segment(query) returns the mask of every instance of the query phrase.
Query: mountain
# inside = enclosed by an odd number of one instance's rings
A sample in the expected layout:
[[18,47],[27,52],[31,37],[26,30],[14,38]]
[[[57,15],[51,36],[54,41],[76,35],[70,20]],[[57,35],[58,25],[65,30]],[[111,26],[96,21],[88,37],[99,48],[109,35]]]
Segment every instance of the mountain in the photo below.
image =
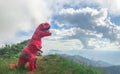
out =
[[91,66],[96,68],[103,72],[105,74],[120,74],[120,66],[119,65],[115,65],[102,61],[96,61],[92,59],[89,59],[85,57],[78,55],[72,55],[68,53],[66,55],[66,52],[55,50],[48,50],[50,51],[46,54],[51,54],[49,53],[54,54],[59,54],[61,56],[71,60],[77,63],[84,64],[82,65],[90,66],[91,68]]
[[50,72],[45,74],[50,74],[48,73],[53,74],[100,74],[100,72],[93,68],[88,67],[84,65],[76,63],[75,62],[62,57],[58,55],[49,55],[46,57],[41,61],[40,60],[41,64],[40,66],[44,68],[44,70],[45,68],[47,72]]
[[82,56],[78,55],[74,55],[72,56],[64,54],[59,54],[62,56],[66,58],[68,58],[78,63],[80,63],[88,66],[99,67],[107,67],[112,66],[112,65],[106,62],[102,61],[97,61],[91,60]]
[[120,74],[120,66],[111,66],[107,67],[102,67],[98,69],[101,70],[106,74]]
[[85,49],[81,50],[75,50],[77,49],[69,50],[68,49],[66,50],[59,51],[61,50],[57,51],[55,51],[55,48],[53,52],[52,50],[54,49],[48,49],[50,50],[45,50],[43,51],[47,53],[46,54],[54,53],[52,54],[56,53],[57,54],[64,54],[73,55],[71,56],[75,55],[79,55],[87,58],[92,60],[96,60],[100,61],[98,60],[103,61],[109,63],[113,65],[120,65],[120,59],[118,59],[120,56],[120,51],[109,51],[95,50],[91,50],[93,49],[89,50]]
[[72,56],[64,54],[60,54],[60,56],[64,57],[73,61],[87,66],[91,66],[96,68],[102,71],[103,73],[108,74],[120,74],[120,66],[118,65],[112,65],[106,62],[101,61],[97,61],[91,60],[87,58],[77,55]]

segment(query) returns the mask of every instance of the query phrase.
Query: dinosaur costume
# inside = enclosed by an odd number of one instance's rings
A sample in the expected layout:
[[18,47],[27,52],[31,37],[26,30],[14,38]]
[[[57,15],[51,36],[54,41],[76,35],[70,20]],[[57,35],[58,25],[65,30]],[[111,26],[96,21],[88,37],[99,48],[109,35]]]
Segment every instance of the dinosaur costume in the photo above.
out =
[[51,34],[50,30],[49,32],[50,24],[48,23],[43,23],[39,25],[35,31],[31,39],[28,44],[24,49],[23,47],[23,52],[22,50],[21,54],[19,58],[19,61],[17,66],[20,68],[24,67],[27,62],[29,62],[29,66],[28,67],[29,71],[33,71],[36,67],[36,56],[38,52],[43,52],[41,50],[42,46],[42,42],[41,38],[45,37],[46,36],[50,36]]

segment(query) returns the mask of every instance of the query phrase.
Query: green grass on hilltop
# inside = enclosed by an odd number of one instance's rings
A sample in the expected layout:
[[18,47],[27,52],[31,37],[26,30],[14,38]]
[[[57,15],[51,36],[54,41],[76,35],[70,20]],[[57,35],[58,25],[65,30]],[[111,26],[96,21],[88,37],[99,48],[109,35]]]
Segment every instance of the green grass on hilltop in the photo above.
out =
[[40,71],[44,74],[102,74],[96,70],[92,68],[81,65],[74,62],[70,60],[64,58],[57,55],[50,55],[48,56],[47,56],[43,59],[40,61],[39,66],[42,67],[40,68],[44,70]]
[[72,61],[66,59],[57,55],[47,55],[49,56],[44,56],[43,59],[40,59],[38,56],[38,60],[37,62],[38,66],[36,70],[32,72],[29,72],[27,69],[27,68],[24,70],[20,70],[16,68],[14,69],[10,69],[9,66],[10,63],[17,63],[18,61],[19,60],[15,58],[11,59],[13,58],[7,59],[0,59],[0,74],[103,74],[101,73],[95,69],[85,66],[78,64]]
[[17,64],[18,60],[18,58],[22,50],[22,48],[26,46],[29,40],[26,40],[26,41],[16,44],[9,46],[11,45],[5,45],[5,47],[0,48],[0,74],[103,74],[101,73],[95,69],[93,68],[91,68],[87,66],[81,65],[69,60],[64,58],[57,55],[52,55],[44,56],[42,60],[40,57],[38,57],[38,61],[37,62],[38,66],[36,70],[32,72],[29,72],[27,69],[27,68],[23,70],[17,69],[18,68],[12,69],[9,68],[9,64],[13,63]]

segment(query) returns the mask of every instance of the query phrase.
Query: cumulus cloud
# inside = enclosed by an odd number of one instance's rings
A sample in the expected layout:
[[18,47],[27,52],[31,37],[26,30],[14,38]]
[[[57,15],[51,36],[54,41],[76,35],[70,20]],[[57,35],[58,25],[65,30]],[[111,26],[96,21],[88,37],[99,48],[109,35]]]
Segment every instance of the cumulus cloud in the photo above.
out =
[[5,42],[8,43],[14,41],[14,42],[16,41],[17,42],[23,39],[23,40],[27,38],[30,38],[28,37],[24,37],[26,36],[20,37],[16,36],[17,34],[18,33],[22,31],[22,32],[26,32],[27,33],[32,32],[30,31],[35,29],[40,22],[49,21],[50,15],[51,17],[51,12],[49,8],[44,0],[35,0],[37,1],[29,0],[0,0],[0,17],[1,15],[0,20],[0,44],[4,44]]
[[86,7],[101,8],[107,8],[110,14],[112,15],[119,16],[120,14],[120,3],[119,5],[120,1],[120,0],[112,0],[114,1],[108,0],[74,0],[76,1],[72,0],[67,1],[69,0],[64,1],[66,0],[55,0],[53,5],[53,1],[52,0],[48,0],[47,2],[48,4],[52,9],[53,10],[55,11],[53,12],[59,12],[59,10],[65,7],[68,8],[72,7],[73,8],[80,8],[85,6]]
[[[56,39],[58,40],[47,39],[49,38],[44,38],[43,41],[43,46],[42,50],[49,50],[53,49],[57,50],[55,49],[60,50],[64,50],[62,51],[67,50],[72,50],[77,49],[75,50],[80,49],[84,48],[83,47],[80,41],[76,39],[66,40]],[[47,45],[47,46],[46,47],[46,45]]]
[[[105,0],[107,1],[101,0],[91,0],[93,1],[87,0],[62,0],[55,0],[53,4],[53,0],[34,0],[36,1],[30,0],[0,0],[0,45],[3,44],[14,42],[22,41],[26,39],[30,38],[33,31],[37,26],[40,22],[48,21],[52,21],[56,20],[57,23],[59,27],[61,27],[65,25],[72,27],[71,29],[67,28],[67,29],[63,27],[63,29],[52,29],[53,36],[51,38],[50,36],[50,41],[56,40],[61,40],[61,38],[65,40],[65,38],[70,39],[76,39],[80,40],[80,46],[82,47],[77,47],[81,49],[83,46],[89,48],[99,48],[103,47],[102,44],[104,44],[104,47],[108,47],[110,45],[111,47],[109,48],[113,48],[112,46],[116,46],[114,48],[116,48],[119,46],[119,42],[118,41],[120,38],[120,31],[119,33],[120,27],[112,23],[108,17],[108,13],[112,14],[113,15],[120,15],[119,12],[120,9],[119,0],[109,1],[111,0]],[[16,36],[21,32],[30,33],[29,36],[25,36],[24,33],[22,37]],[[98,5],[99,10],[91,8],[88,7],[93,5]],[[53,17],[56,15],[58,15],[58,17],[54,19],[50,18]],[[75,43],[71,41],[72,45],[76,44],[77,42]],[[81,8],[85,6],[86,8]],[[58,43],[62,43],[59,41],[58,41]],[[96,47],[95,45],[96,43]]]
[[62,9],[67,6],[67,7],[71,7],[80,6],[78,5],[84,1],[82,0],[74,0],[76,1],[72,0],[55,0],[53,3],[53,0],[47,0],[46,2],[49,7],[50,9],[51,7],[51,10],[55,13],[53,14],[57,14],[60,10],[61,9]]
[[[119,47],[118,43],[119,45],[120,43],[119,44],[120,36],[119,38],[120,34],[120,27],[112,23],[107,17],[107,11],[106,9],[102,9],[98,10],[90,8],[86,7],[88,8],[76,9],[76,10],[72,8],[66,9],[61,10],[58,16],[57,20],[58,24],[67,25],[73,27],[71,28],[75,28],[77,29],[73,30],[74,35],[73,33],[72,36],[67,36],[70,38],[75,38],[80,40],[83,44],[85,48],[94,48],[97,46],[93,45],[89,45],[89,43],[88,43],[91,38],[97,39],[98,44],[101,44],[99,43],[102,39],[103,43],[105,38],[109,44],[113,43],[111,44],[116,45]],[[101,45],[103,44],[102,42]],[[117,44],[116,43],[117,41]]]
[[101,8],[107,8],[110,14],[117,16],[119,16],[120,14],[120,3],[119,5],[120,1],[120,0],[112,0],[114,1],[108,0],[95,0],[89,1],[91,0],[85,0],[84,3],[88,5],[98,5],[100,9]]

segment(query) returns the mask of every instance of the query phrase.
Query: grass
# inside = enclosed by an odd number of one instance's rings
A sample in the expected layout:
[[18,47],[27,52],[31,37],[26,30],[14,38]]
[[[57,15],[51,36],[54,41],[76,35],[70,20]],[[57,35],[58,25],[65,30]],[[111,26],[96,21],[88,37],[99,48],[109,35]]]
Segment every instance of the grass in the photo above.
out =
[[10,69],[9,64],[13,63],[17,64],[18,59],[15,58],[11,59],[0,59],[0,74],[29,74],[31,73],[26,70],[21,70],[17,68],[13,69]]
[[9,68],[9,64],[12,63],[17,63],[18,61],[18,59],[17,58],[9,59],[2,59],[1,57],[0,62],[0,74],[103,74],[101,73],[97,70],[96,69],[81,65],[69,60],[64,58],[57,55],[50,55],[46,56],[44,58],[38,57],[38,61],[37,62],[38,66],[36,70],[32,72],[29,72],[26,67],[24,70],[17,69],[19,68],[11,69]]
[[59,56],[55,55],[50,55],[48,56],[47,56],[41,60],[39,65],[43,70],[42,69],[43,72],[41,73],[48,74],[102,74],[96,70],[92,68],[81,65],[69,60]]

